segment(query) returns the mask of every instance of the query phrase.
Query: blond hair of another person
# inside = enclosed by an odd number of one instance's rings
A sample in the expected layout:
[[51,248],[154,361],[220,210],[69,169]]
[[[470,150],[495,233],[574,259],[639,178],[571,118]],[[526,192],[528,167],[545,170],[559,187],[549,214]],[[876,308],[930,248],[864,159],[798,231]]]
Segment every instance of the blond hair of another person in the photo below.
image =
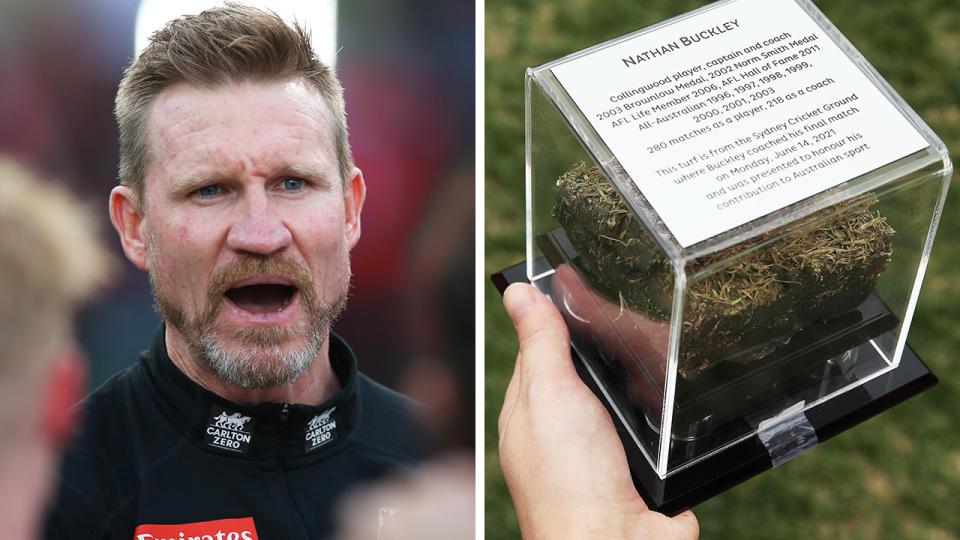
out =
[[77,308],[108,280],[112,260],[97,236],[97,223],[90,211],[65,189],[15,163],[12,159],[0,155],[0,434],[0,516],[5,538],[34,538],[62,445],[70,430],[70,410],[84,390],[86,371],[74,344],[73,321]]

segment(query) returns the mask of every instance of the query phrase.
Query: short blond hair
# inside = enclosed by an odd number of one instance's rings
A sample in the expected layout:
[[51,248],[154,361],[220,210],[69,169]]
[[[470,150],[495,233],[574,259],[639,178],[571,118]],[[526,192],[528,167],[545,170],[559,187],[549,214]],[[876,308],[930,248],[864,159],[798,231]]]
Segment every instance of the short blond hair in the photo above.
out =
[[330,109],[333,119],[333,135],[341,180],[346,181],[353,164],[348,138],[343,90],[333,71],[318,58],[312,49],[309,34],[296,23],[291,27],[274,13],[236,4],[229,4],[200,13],[175,19],[152,35],[147,46],[125,72],[116,97],[115,112],[119,133],[120,152],[119,175],[121,184],[130,187],[142,201],[146,191],[145,172],[151,160],[145,128],[150,105],[163,90],[181,82],[202,88],[211,88],[248,81],[268,82],[303,79],[314,85]]
[[66,345],[71,336],[73,315],[78,306],[108,280],[114,262],[98,236],[98,222],[90,210],[59,185],[44,181],[6,157],[0,156],[0,412],[6,414],[11,407],[23,404],[46,367],[48,357]]

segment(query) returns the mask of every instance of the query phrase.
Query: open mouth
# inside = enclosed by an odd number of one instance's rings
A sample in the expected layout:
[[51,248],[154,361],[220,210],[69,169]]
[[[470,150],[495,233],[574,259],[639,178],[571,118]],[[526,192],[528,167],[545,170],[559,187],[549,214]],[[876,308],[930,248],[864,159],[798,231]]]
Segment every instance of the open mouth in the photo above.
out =
[[254,284],[246,286],[235,287],[226,291],[225,296],[240,309],[253,313],[266,313],[282,311],[289,305],[297,291],[297,287],[280,284]]

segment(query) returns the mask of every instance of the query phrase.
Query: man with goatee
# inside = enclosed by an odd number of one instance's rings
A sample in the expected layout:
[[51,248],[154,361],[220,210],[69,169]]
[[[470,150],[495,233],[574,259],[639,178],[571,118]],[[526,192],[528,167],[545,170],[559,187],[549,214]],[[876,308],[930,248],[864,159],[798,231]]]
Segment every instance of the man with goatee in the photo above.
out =
[[410,401],[361,375],[349,346],[329,329],[345,304],[350,278],[350,252],[360,238],[360,216],[366,189],[361,171],[354,166],[348,144],[342,90],[332,71],[315,57],[305,32],[264,11],[233,5],[174,20],[156,34],[123,76],[115,103],[120,139],[120,181],[110,196],[110,215],[129,261],[148,272],[163,325],[137,364],[105,383],[85,401],[87,419],[64,464],[59,495],[48,519],[48,538],[158,538],[277,539],[322,538],[333,533],[335,504],[348,490],[418,462],[422,453],[412,422]]

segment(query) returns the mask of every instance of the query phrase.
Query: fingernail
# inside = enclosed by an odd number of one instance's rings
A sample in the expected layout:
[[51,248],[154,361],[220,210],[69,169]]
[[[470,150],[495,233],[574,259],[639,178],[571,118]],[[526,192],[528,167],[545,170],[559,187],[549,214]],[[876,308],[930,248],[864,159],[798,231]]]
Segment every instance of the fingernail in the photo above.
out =
[[507,288],[504,294],[504,305],[515,326],[535,305],[536,301],[536,297],[534,296],[533,287],[525,283],[514,283]]

